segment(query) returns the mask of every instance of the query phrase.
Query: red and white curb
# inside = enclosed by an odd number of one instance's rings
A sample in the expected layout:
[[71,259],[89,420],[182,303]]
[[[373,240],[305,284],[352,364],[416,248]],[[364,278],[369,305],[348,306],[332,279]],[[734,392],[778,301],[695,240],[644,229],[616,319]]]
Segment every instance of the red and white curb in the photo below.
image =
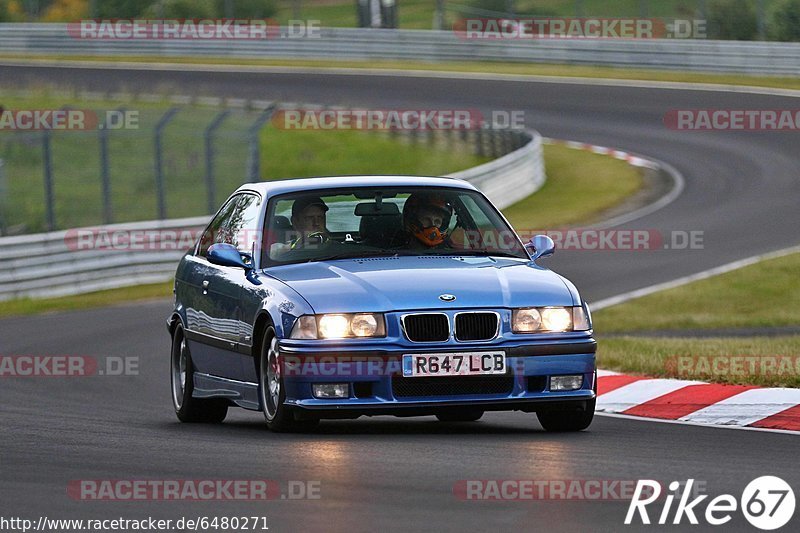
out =
[[553,145],[560,145],[575,149],[586,151],[602,155],[607,155],[619,160],[625,161],[634,166],[654,169],[658,169],[660,165],[656,162],[635,154],[607,147],[573,141],[545,138],[543,142]]
[[800,389],[784,388],[763,388],[754,386],[714,384],[704,382],[669,379],[654,379],[617,373],[598,369],[598,396],[596,410],[601,413],[614,414],[703,425],[795,431],[800,433]]

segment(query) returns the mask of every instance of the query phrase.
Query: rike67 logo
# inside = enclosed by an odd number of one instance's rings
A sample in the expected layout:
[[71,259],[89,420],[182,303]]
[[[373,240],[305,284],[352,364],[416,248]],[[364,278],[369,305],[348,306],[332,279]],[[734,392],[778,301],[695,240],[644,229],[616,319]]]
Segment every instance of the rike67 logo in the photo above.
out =
[[688,479],[685,485],[675,480],[669,484],[669,491],[663,498],[661,484],[653,480],[639,480],[625,518],[625,524],[629,525],[640,520],[642,524],[651,524],[651,517],[647,510],[658,512],[662,499],[664,504],[659,513],[652,518],[659,525],[688,523],[694,525],[700,524],[698,517],[704,519],[707,524],[717,526],[727,524],[739,508],[750,525],[762,530],[775,530],[787,524],[793,516],[796,502],[793,490],[783,479],[773,476],[762,476],[750,482],[745,488],[739,500],[729,494],[723,494],[705,502],[709,495],[696,495],[692,500],[694,479]]

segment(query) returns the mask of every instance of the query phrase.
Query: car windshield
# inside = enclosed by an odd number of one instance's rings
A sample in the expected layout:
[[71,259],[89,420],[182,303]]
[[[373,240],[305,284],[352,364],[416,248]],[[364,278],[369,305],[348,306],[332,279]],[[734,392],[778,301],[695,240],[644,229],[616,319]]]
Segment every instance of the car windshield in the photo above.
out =
[[263,264],[267,266],[325,260],[407,255],[503,256],[527,260],[529,257],[515,233],[483,195],[465,188],[363,187],[344,191],[327,189],[282,195],[271,200],[267,212]]

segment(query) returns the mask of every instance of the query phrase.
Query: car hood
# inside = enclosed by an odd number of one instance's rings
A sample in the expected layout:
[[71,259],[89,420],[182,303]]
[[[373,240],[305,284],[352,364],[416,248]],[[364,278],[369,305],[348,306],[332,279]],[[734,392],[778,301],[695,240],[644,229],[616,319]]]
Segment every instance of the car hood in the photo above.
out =
[[[435,256],[412,256],[314,262],[268,268],[265,272],[287,284],[307,300],[316,313],[343,312],[381,312],[440,308],[445,305],[452,308],[466,308],[546,306],[574,306],[572,294],[560,276],[533,263],[504,258]],[[438,298],[443,294],[455,295],[456,300],[446,304]]]

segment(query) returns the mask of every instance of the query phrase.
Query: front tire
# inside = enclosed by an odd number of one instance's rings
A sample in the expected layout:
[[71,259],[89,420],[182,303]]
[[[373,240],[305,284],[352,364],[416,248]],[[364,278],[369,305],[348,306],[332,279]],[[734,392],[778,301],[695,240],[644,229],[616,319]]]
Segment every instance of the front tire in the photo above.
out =
[[537,413],[538,420],[545,430],[549,432],[574,432],[581,431],[589,427],[593,420],[596,404],[596,398],[586,402],[586,408],[583,410],[559,411],[543,411]]
[[182,324],[178,324],[173,333],[171,356],[171,383],[173,404],[177,417],[181,422],[190,423],[221,423],[227,415],[228,405],[227,401],[222,399],[202,399],[193,397],[194,381],[193,383],[194,371],[191,357]]
[[278,432],[296,431],[310,429],[318,424],[320,420],[296,420],[292,408],[285,404],[285,391],[282,365],[280,360],[278,348],[278,340],[273,327],[269,326],[265,332],[261,347],[258,371],[259,381],[258,385],[259,399],[267,426],[271,431]]

